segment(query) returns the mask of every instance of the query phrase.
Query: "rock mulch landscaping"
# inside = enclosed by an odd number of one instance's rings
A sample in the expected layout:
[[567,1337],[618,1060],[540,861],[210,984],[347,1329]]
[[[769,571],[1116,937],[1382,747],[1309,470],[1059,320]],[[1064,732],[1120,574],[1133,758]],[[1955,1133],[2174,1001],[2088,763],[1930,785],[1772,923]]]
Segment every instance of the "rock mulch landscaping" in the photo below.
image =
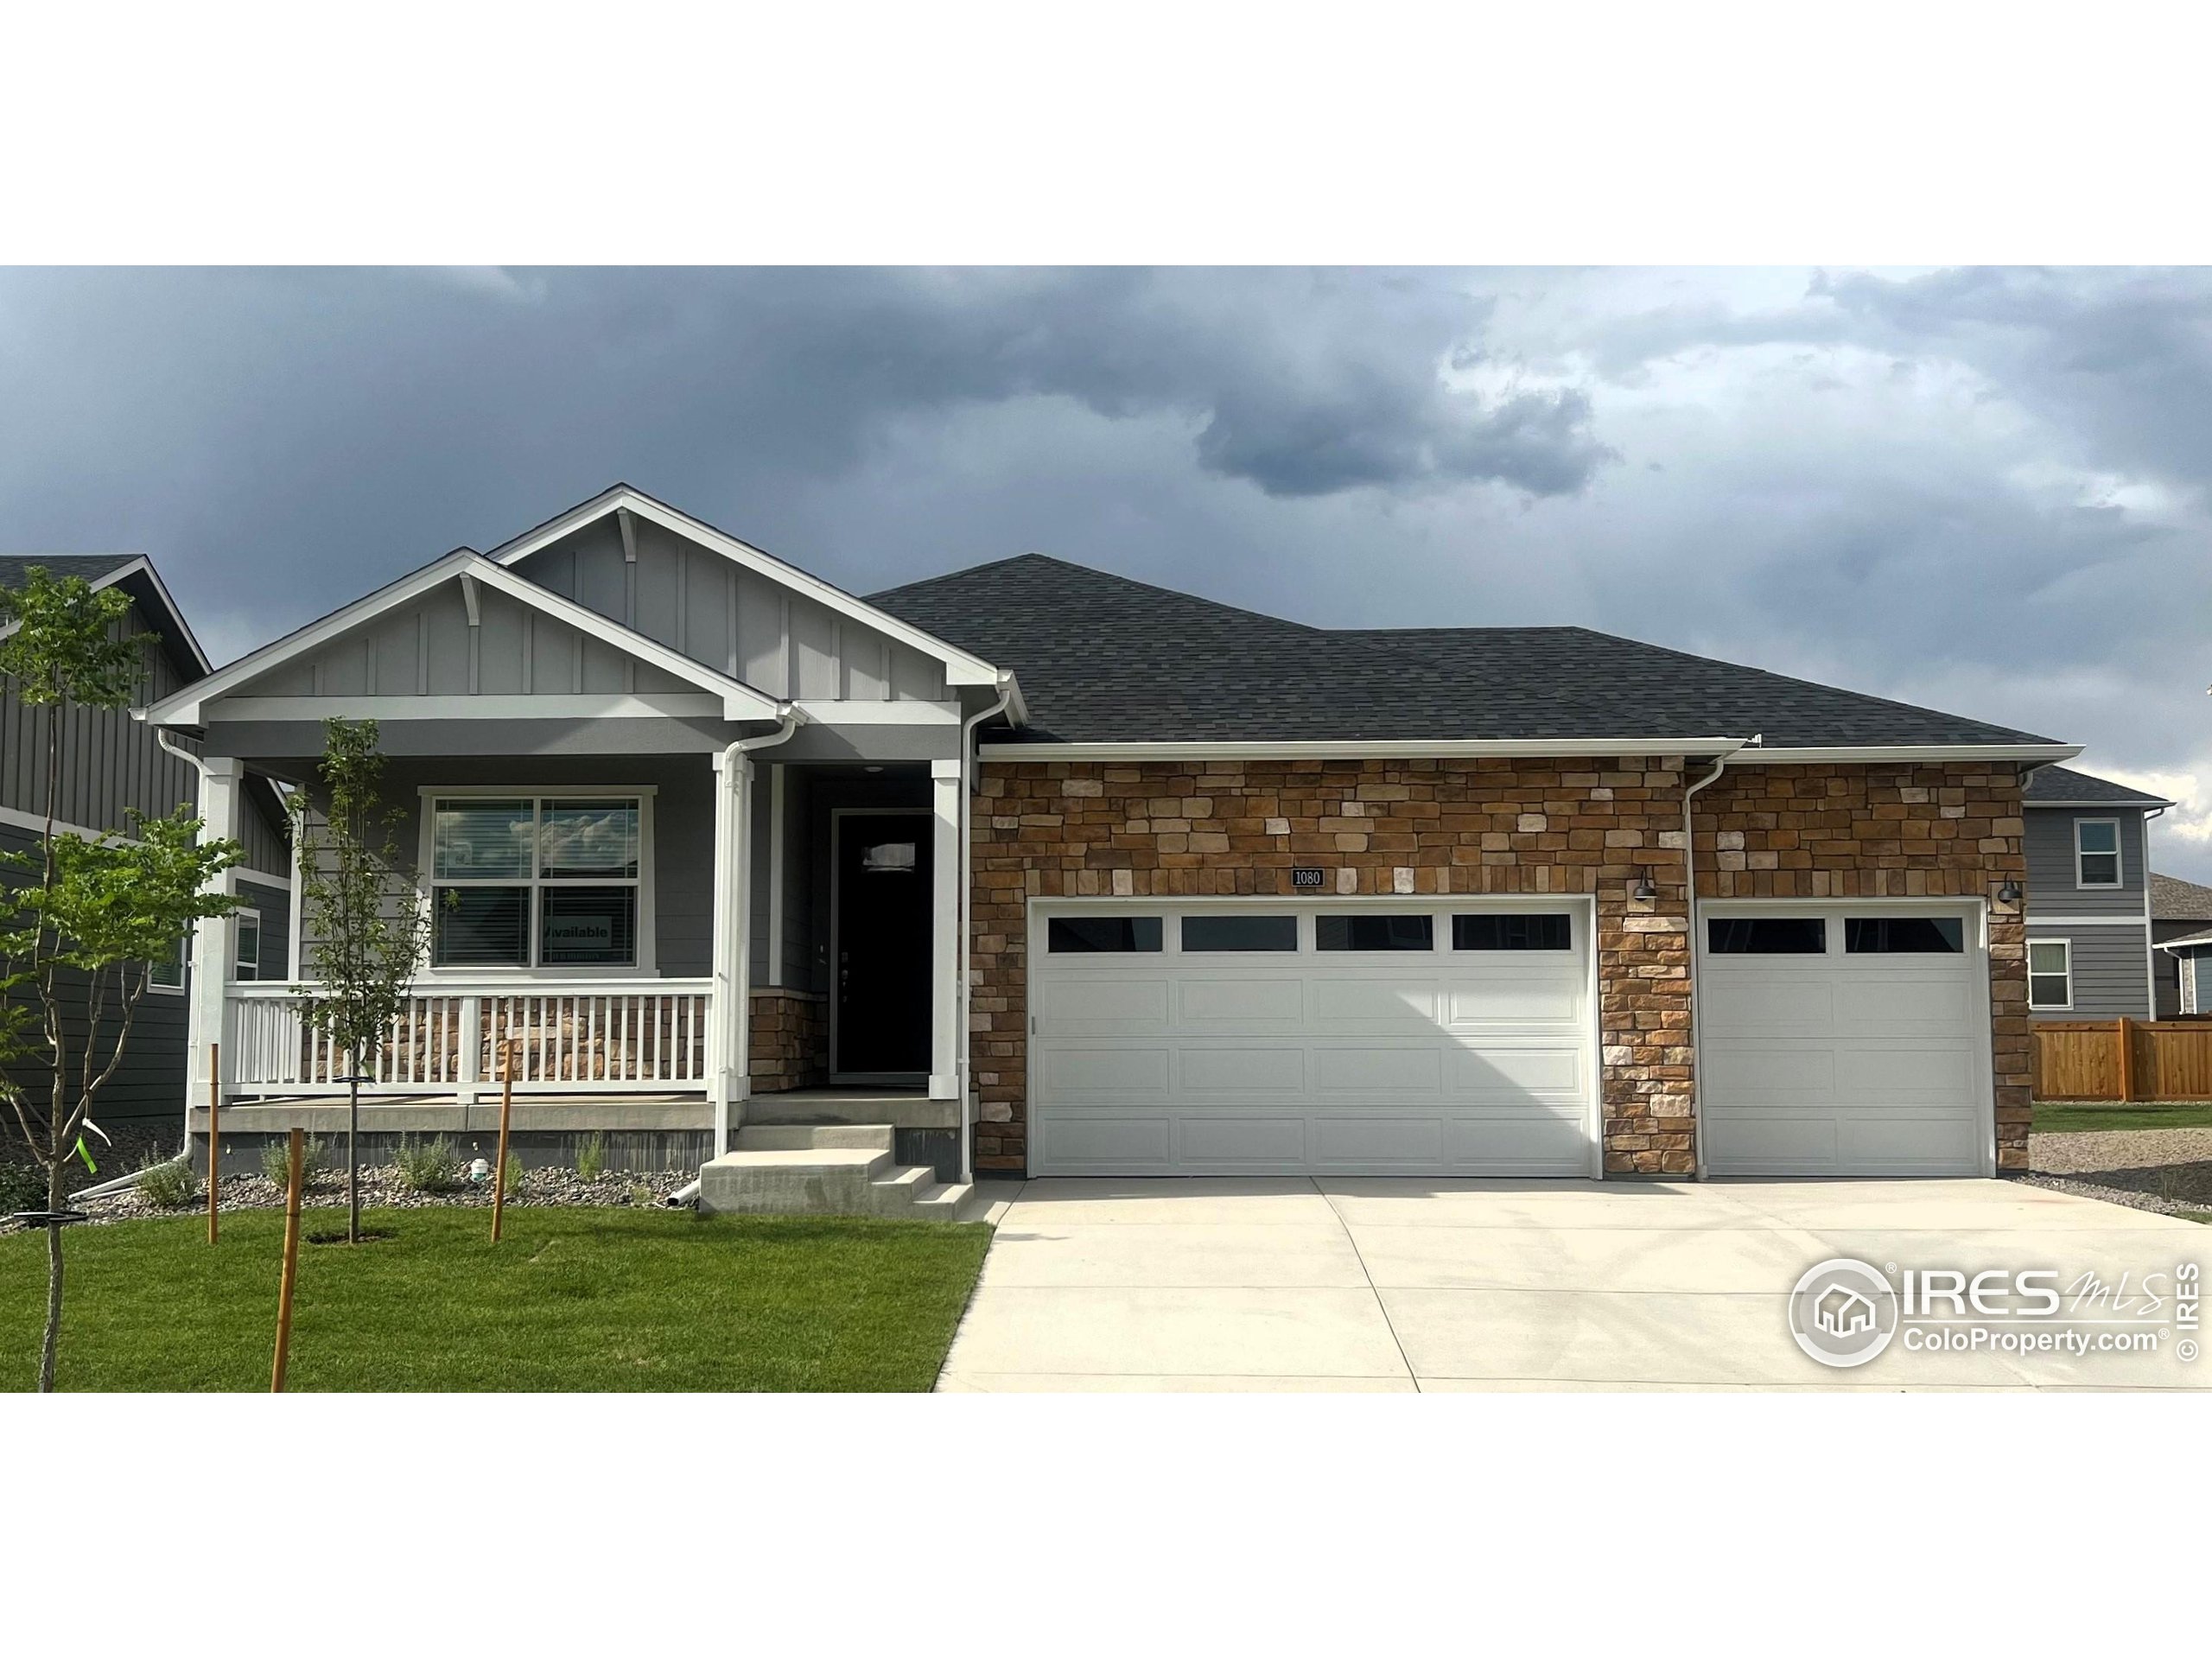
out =
[[2034,1135],[2030,1141],[2032,1173],[2022,1179],[2030,1184],[2165,1215],[2194,1215],[2212,1210],[2212,1128],[2178,1128]]
[[[519,1190],[508,1197],[509,1206],[658,1206],[692,1178],[677,1173],[606,1172],[588,1181],[573,1170],[539,1168],[526,1171]],[[490,1181],[426,1193],[406,1184],[396,1165],[362,1169],[361,1193],[364,1208],[489,1208],[493,1198]],[[219,1194],[224,1211],[281,1209],[285,1203],[285,1188],[257,1174],[223,1177]],[[84,1204],[93,1224],[184,1211],[156,1205],[144,1192],[134,1188]],[[346,1175],[340,1168],[319,1171],[307,1181],[303,1202],[315,1209],[342,1207],[346,1201]],[[199,1187],[190,1209],[205,1208],[205,1187]]]

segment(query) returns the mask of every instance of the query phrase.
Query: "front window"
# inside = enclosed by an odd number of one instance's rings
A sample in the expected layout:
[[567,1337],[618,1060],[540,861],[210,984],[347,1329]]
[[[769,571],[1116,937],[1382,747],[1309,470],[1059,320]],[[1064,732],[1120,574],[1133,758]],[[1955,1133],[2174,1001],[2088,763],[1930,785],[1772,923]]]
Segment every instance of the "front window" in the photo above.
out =
[[643,802],[636,797],[517,796],[505,798],[438,798],[430,803],[432,834],[433,964],[438,968],[634,967],[639,963],[639,935],[643,903]]
[[236,912],[234,978],[241,982],[252,982],[259,978],[261,927],[261,918],[258,910],[243,909]]
[[189,952],[189,935],[179,939],[171,952],[149,963],[149,985],[152,990],[180,994],[184,989],[186,965]]
[[2076,822],[2077,887],[2118,887],[2122,884],[2118,821],[2081,821]]
[[2031,941],[2028,945],[2029,999],[2031,1008],[2064,1010],[2071,1007],[2070,962],[2070,940]]

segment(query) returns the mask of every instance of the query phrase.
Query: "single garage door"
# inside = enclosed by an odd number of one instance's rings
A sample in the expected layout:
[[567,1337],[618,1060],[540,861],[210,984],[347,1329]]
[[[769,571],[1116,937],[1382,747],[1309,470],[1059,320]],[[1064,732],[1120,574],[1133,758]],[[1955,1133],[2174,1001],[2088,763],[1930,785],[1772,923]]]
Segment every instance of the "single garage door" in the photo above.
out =
[[1036,1174],[1341,1173],[1590,1175],[1595,1173],[1595,1057],[1588,901],[1435,904],[1236,900],[1170,905],[1141,900],[1034,906],[1030,939],[1032,1173]]
[[1700,906],[1699,1009],[1700,1100],[1708,1172],[1715,1175],[1979,1175],[1990,1168],[1992,1133],[1986,1118],[1991,1050],[1986,957],[1978,906],[1858,905]]

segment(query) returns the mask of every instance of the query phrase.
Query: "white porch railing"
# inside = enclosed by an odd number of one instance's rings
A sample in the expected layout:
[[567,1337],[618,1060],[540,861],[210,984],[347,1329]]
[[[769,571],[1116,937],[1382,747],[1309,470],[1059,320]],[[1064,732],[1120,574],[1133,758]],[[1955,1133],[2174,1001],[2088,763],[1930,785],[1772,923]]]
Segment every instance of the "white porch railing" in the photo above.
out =
[[[416,988],[360,1072],[378,1090],[471,1094],[499,1087],[501,1049],[513,1043],[515,1090],[543,1093],[705,1092],[710,981],[661,979],[607,982],[442,982]],[[259,982],[226,987],[221,1063],[225,1094],[344,1095],[348,1058],[306,1024],[295,985]]]

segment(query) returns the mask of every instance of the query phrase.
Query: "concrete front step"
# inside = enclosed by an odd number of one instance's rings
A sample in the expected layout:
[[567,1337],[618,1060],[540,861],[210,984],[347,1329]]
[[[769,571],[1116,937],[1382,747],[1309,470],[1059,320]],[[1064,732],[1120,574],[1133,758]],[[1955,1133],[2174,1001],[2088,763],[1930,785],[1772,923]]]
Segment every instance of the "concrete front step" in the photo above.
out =
[[855,1215],[958,1221],[974,1191],[970,1185],[941,1183],[927,1166],[900,1166],[894,1161],[893,1127],[874,1125],[749,1126],[740,1130],[730,1152],[702,1166],[697,1209],[701,1213]]

